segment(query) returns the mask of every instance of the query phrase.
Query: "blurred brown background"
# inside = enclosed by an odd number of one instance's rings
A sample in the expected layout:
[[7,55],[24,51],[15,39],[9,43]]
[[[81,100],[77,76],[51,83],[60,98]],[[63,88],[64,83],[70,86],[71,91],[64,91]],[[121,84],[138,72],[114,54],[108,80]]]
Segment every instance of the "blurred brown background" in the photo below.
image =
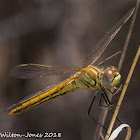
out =
[[[10,74],[10,69],[17,65],[24,63],[38,63],[55,66],[76,66],[81,67],[86,57],[94,48],[103,35],[123,16],[132,8],[135,6],[136,0],[118,0],[114,1],[110,0],[64,0],[60,1],[56,0],[29,0],[31,1],[17,0],[12,1],[10,0],[1,0],[0,3],[0,111],[19,101],[28,95],[36,92],[50,85],[68,78],[71,75],[45,77],[28,80],[22,80],[14,78]],[[66,95],[47,102],[31,110],[16,116],[8,116],[8,111],[0,114],[0,133],[8,132],[12,132],[24,134],[27,132],[34,133],[57,132],[61,132],[62,134],[61,140],[92,140],[97,124],[86,115],[93,96],[95,92],[89,89],[79,89]],[[132,139],[136,140],[140,139],[138,135],[140,132],[140,65],[140,58],[134,72],[121,107],[119,114],[122,121],[128,124],[132,127]],[[140,11],[139,9],[131,38],[124,63],[121,71],[122,79],[122,84],[125,81],[139,44],[140,32]],[[129,20],[108,47],[99,60],[102,60],[116,52],[122,50],[128,31],[131,19]],[[111,65],[117,66],[119,61],[119,55],[107,63],[104,67]],[[99,114],[97,114],[98,98],[96,105],[92,109],[92,116],[98,119]],[[109,123],[110,119],[108,119],[105,125],[107,127]],[[0,138],[5,140],[11,138]],[[113,116],[110,112],[108,116]],[[22,140],[30,138],[20,138]],[[115,127],[119,126],[118,122]],[[116,94],[116,98],[120,97]],[[51,140],[54,138],[48,138]],[[18,140],[19,138],[14,138]]]

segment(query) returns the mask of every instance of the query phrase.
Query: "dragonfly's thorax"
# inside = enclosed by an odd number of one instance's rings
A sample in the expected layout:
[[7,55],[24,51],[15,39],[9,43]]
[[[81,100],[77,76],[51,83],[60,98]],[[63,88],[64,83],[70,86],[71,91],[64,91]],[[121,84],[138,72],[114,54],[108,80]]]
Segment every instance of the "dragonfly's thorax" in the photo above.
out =
[[98,74],[103,72],[99,69],[95,67],[92,66],[87,68],[82,69],[81,73],[78,79],[79,79],[78,82],[78,86],[82,88],[91,88],[95,90],[100,89],[99,79],[98,75],[100,75]]

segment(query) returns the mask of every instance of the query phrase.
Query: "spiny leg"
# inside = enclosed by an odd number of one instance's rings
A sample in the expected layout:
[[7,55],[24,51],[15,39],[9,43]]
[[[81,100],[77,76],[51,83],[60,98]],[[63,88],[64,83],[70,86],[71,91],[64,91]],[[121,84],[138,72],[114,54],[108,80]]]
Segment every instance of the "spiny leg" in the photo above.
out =
[[[109,99],[106,93],[107,92],[104,92],[105,96],[106,96],[109,103],[110,105],[110,102],[112,106],[115,102],[112,104]],[[117,120],[121,123],[119,124],[123,124],[123,123],[120,119],[118,115],[117,115],[116,119],[117,117]],[[111,112],[114,113],[114,112],[111,108]],[[106,101],[105,99],[106,104],[108,104]]]
[[99,108],[101,108],[101,107],[102,95],[103,97],[102,93],[100,93],[100,97],[99,104]]
[[108,103],[110,104],[108,105],[113,105],[115,103],[111,103],[111,102],[108,97],[108,96],[104,90],[104,96],[105,94],[104,98],[106,98]]
[[[117,120],[121,123],[119,124],[123,124],[123,121],[121,121],[119,116],[117,115],[116,119],[117,117]],[[114,113],[114,112],[111,108],[111,112]]]
[[[106,107],[109,107],[113,105],[109,99],[105,91],[104,91],[104,94],[101,92],[101,97],[100,97],[99,106],[100,108],[106,108]],[[109,106],[103,106],[103,107],[101,107],[101,100],[102,100],[102,96],[104,99],[107,105]],[[123,122],[120,120],[119,116],[117,115],[117,117],[116,116],[117,119],[120,122],[120,124],[123,124]],[[114,113],[114,111],[111,109],[111,112]],[[105,96],[104,95],[105,95]],[[106,98],[105,97],[106,97]],[[96,121],[96,120],[95,120]],[[103,127],[104,128],[104,127]],[[125,129],[126,129],[126,128]]]
[[111,101],[110,101],[106,92],[104,92],[104,94],[109,104],[109,105],[113,106],[118,100],[114,101],[116,102],[111,103]]
[[[112,104],[109,99],[107,95],[105,95],[105,97],[103,92],[101,92],[101,95],[99,103],[99,108],[104,108],[112,106]],[[104,98],[105,102],[107,105],[108,106],[101,106],[101,104],[102,96]]]
[[94,118],[90,115],[91,108],[95,99],[98,92],[96,91],[93,98],[89,108],[88,111],[88,116],[92,119],[99,125],[104,128],[107,133],[107,128],[102,125]]
[[101,106],[102,98],[103,97],[107,105],[107,101],[104,96],[102,92],[101,92],[100,96],[99,105],[98,107],[100,108],[104,108],[109,106]]
[[90,114],[91,108],[96,97],[98,92],[96,91],[93,98],[89,108],[88,110],[88,114],[90,117]]
[[112,87],[117,90],[113,93],[110,89],[107,88],[106,90],[114,96],[116,94],[121,90],[122,86],[122,83],[119,88],[116,87]]

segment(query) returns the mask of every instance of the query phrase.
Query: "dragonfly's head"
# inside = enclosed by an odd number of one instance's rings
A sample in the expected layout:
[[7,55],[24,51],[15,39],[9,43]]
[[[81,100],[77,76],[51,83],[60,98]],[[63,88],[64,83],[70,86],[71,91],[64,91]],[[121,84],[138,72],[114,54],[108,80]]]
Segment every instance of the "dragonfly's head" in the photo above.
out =
[[113,67],[115,66],[111,66],[104,72],[102,81],[103,85],[108,86],[114,87],[115,86],[118,84],[121,78],[121,76],[118,71],[117,68]]

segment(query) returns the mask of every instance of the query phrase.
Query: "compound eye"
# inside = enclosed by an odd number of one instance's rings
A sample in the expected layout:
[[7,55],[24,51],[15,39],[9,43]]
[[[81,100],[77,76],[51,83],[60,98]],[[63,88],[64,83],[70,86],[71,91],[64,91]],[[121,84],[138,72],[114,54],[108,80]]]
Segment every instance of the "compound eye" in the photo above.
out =
[[112,80],[114,77],[114,72],[110,67],[108,70],[104,72],[104,75],[107,80]]
[[109,67],[111,68],[113,72],[118,72],[117,68],[113,66]]

